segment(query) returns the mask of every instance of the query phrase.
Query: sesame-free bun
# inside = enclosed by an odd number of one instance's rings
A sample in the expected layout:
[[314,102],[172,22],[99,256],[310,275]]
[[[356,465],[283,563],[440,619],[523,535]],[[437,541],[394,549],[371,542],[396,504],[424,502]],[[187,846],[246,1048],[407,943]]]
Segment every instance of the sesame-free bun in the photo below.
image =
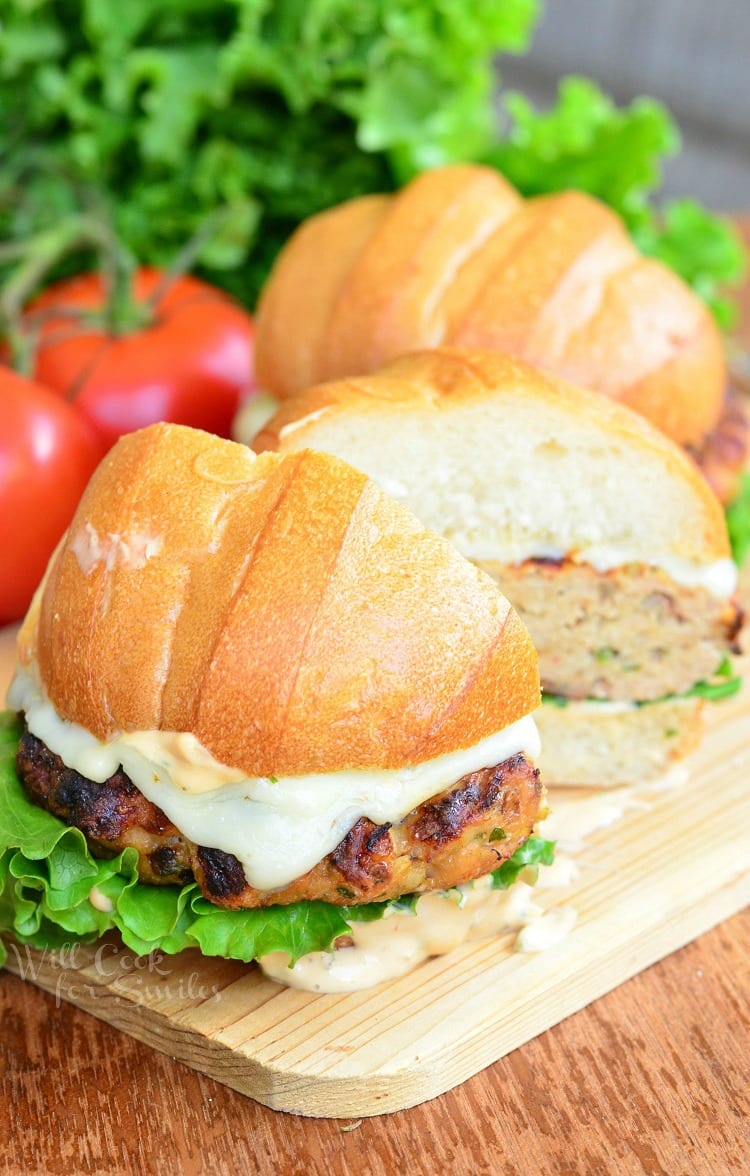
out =
[[722,508],[690,458],[648,422],[624,406],[541,373],[514,358],[494,352],[443,348],[404,356],[374,375],[323,384],[285,402],[252,443],[256,450],[292,451],[305,446],[337,454],[369,475],[388,492],[404,501],[426,525],[452,541],[468,558],[512,564],[534,556],[559,557],[594,548],[621,549],[626,557],[654,565],[675,558],[705,565],[730,557],[728,537]]
[[396,195],[360,197],[311,218],[293,235],[279,257],[260,302],[256,341],[256,376],[261,387],[281,399],[321,381],[372,372],[404,352],[443,345],[497,349],[622,402],[639,411],[680,444],[697,444],[715,427],[720,415],[726,376],[720,335],[709,313],[691,289],[668,268],[639,254],[617,216],[595,198],[573,191],[525,200],[496,171],[482,166],[458,165],[424,172]]
[[254,775],[295,775],[351,768],[395,768],[473,745],[536,708],[540,697],[536,657],[527,632],[494,583],[364,476],[334,457],[310,452],[257,457],[244,447],[182,426],[156,425],[120,439],[93,476],[21,635],[20,661],[37,660],[42,684],[59,715],[106,739],[123,730],[190,731],[220,761]]
[[551,785],[614,786],[657,776],[692,748],[700,735],[700,700],[664,697],[683,693],[716,670],[736,629],[737,613],[725,586],[715,593],[700,585],[700,571],[732,579],[725,519],[717,499],[686,453],[629,408],[553,378],[501,353],[444,348],[405,356],[371,376],[331,382],[285,401],[254,442],[255,447],[290,453],[303,446],[335,453],[364,471],[493,576],[527,624],[538,651],[543,688],[568,700],[565,706],[544,705],[536,715],[542,740],[542,771]]

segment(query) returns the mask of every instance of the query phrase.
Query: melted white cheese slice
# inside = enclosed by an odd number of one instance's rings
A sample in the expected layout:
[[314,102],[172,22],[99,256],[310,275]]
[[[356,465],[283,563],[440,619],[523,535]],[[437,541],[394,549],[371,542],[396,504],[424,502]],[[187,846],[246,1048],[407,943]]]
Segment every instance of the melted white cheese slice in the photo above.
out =
[[533,760],[539,753],[539,736],[532,716],[527,716],[472,746],[408,768],[389,770],[351,770],[294,777],[246,778],[242,772],[217,762],[189,733],[134,732],[122,734],[103,744],[82,727],[61,719],[43,692],[33,672],[17,669],[7,700],[12,709],[25,712],[28,728],[70,767],[92,780],[103,782],[121,766],[139,790],[168,817],[182,834],[199,845],[233,854],[241,862],[248,884],[265,891],[282,888],[308,871],[333,850],[362,816],[378,824],[400,822],[409,812],[471,772],[500,763],[521,751]]

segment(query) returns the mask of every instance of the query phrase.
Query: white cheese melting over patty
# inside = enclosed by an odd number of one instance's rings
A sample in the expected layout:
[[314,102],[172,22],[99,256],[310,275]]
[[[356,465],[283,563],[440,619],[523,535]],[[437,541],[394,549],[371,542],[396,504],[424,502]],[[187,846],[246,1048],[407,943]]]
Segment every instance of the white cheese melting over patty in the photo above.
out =
[[91,780],[103,782],[121,767],[147,799],[159,807],[183,835],[199,845],[233,854],[241,863],[249,885],[265,891],[282,888],[312,869],[338,845],[362,816],[379,824],[400,822],[410,811],[472,772],[498,764],[522,751],[532,760],[540,753],[539,737],[533,717],[529,715],[472,746],[402,769],[349,770],[292,777],[246,777],[242,771],[219,763],[190,733],[147,731],[123,733],[104,743],[84,728],[60,718],[43,691],[33,670],[18,668],[7,701],[11,709],[24,712],[29,730],[72,769]]

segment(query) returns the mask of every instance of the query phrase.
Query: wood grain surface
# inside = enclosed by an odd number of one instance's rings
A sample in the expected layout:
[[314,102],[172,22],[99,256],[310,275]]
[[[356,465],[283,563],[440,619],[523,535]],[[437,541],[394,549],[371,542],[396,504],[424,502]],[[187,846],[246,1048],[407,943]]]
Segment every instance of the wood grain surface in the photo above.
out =
[[321,1173],[391,1174],[403,1170],[420,1173],[575,1174],[737,1176],[750,1170],[748,1079],[750,914],[734,918],[434,1102],[387,1117],[349,1121],[298,1118],[274,1112],[156,1052],[5,972],[0,979],[0,1085],[8,1135],[3,1150],[7,1172],[94,1173]]

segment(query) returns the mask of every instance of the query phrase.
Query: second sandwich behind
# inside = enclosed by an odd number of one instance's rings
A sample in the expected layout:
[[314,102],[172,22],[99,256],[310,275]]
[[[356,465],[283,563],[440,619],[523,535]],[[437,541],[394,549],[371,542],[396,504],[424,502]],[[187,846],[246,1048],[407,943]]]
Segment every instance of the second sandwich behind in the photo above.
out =
[[712,676],[734,646],[741,616],[733,597],[736,580],[721,506],[689,458],[653,427],[625,407],[541,374],[520,362],[497,353],[442,349],[404,357],[375,375],[322,385],[286,402],[253,443],[258,450],[313,447],[337,454],[366,472],[498,581],[527,623],[539,652],[543,686],[558,705],[544,707],[542,721],[546,777],[552,783],[619,784],[656,775],[697,741],[703,689],[696,686]]

